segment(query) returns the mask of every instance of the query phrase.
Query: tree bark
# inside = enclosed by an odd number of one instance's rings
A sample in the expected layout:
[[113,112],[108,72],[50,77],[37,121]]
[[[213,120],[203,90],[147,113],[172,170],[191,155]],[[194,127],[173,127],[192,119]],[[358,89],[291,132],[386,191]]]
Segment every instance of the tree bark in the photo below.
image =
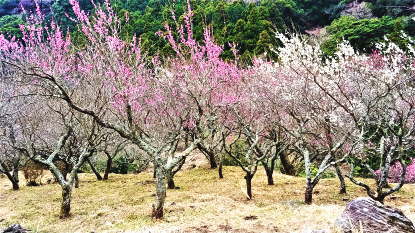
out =
[[215,157],[213,154],[209,153],[208,155],[209,155],[210,168],[213,169],[217,168],[217,165]]
[[155,164],[155,169],[156,195],[156,199],[154,205],[153,203],[152,217],[158,219],[164,218],[163,217],[163,209],[166,196],[166,186],[165,181],[166,175],[163,168],[156,165]]
[[[3,172],[12,184],[13,191],[14,190],[19,190],[19,186],[18,169],[16,168],[15,167],[11,173],[8,171],[3,171]],[[2,167],[6,167],[6,166],[3,162],[1,165]]]
[[223,173],[223,167],[222,162],[219,162],[218,173],[220,179],[223,179],[224,178]]
[[60,218],[62,219],[67,218],[70,216],[70,212],[71,206],[70,208],[71,200],[71,195],[72,189],[71,185],[63,185],[62,188],[62,201],[61,205]]
[[19,186],[18,182],[12,181],[13,190],[19,190]]
[[198,144],[197,147],[207,158],[208,159],[210,164],[210,168],[213,169],[217,168],[218,165],[217,164],[214,153],[212,153],[212,151],[207,149],[207,148],[200,144]]
[[13,180],[12,184],[13,186],[13,190],[19,190],[19,169],[20,159],[18,159],[13,162],[13,170],[12,174]]
[[167,177],[168,189],[179,189],[179,187],[176,187],[174,182],[174,178],[175,174],[180,171],[185,162],[185,159],[184,159],[180,161],[178,165],[171,170],[173,171],[170,171],[168,176]]
[[112,167],[112,157],[109,156],[107,160],[106,167],[104,174],[103,180],[108,180],[109,174]]
[[307,186],[305,192],[305,204],[309,204],[308,205],[312,204],[312,198],[314,186],[309,182],[307,182]]
[[18,183],[19,182],[18,173],[18,169],[14,169],[13,172],[13,179]]
[[282,173],[284,174],[293,176],[296,175],[295,169],[293,165],[290,162],[288,158],[288,156],[285,152],[281,152],[283,153],[280,153],[280,159],[282,167],[281,172]]
[[263,166],[267,176],[267,179],[268,185],[274,185],[273,174],[275,166],[275,163],[276,157],[274,158],[272,158],[269,165],[267,161],[262,161]]
[[18,178],[16,181],[15,177],[8,172],[5,172],[5,174],[8,178],[12,184],[13,191],[14,190],[19,190]]
[[101,180],[103,179],[102,177],[96,169],[92,163],[88,157],[87,162],[89,165],[91,169],[97,178],[97,180]]
[[347,192],[345,181],[344,177],[339,166],[338,165],[337,163],[335,166],[336,173],[340,183],[340,188],[339,193],[342,194],[346,194]]
[[387,195],[382,194],[378,194],[375,198],[372,198],[375,200],[383,204],[384,204],[384,201]]
[[273,174],[273,169],[267,168],[265,166],[265,173],[266,171],[268,185],[274,185]]
[[246,174],[244,178],[245,178],[246,182],[247,196],[248,200],[252,200],[252,180],[253,176],[250,174]]
[[75,188],[79,188],[79,180],[78,173],[75,174],[75,178],[74,185],[75,183]]
[[168,189],[176,189],[176,188],[173,177],[170,177],[168,180]]

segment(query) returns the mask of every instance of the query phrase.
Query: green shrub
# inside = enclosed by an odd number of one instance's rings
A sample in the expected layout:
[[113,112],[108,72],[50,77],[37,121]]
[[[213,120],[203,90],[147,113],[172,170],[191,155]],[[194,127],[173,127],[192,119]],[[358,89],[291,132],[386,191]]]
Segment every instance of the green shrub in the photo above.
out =
[[408,41],[405,37],[401,36],[403,31],[410,35],[414,35],[412,29],[414,26],[414,22],[408,17],[390,18],[392,17],[387,16],[380,18],[362,19],[358,19],[351,16],[344,16],[333,21],[330,26],[327,27],[327,31],[330,37],[322,44],[322,49],[325,54],[331,56],[336,52],[338,44],[345,40],[347,40],[356,50],[369,53],[376,49],[376,44],[380,42],[384,42],[385,36],[391,41],[403,48],[407,47]]
[[6,15],[1,17],[0,18],[0,33],[4,34],[10,37],[22,38],[22,34],[18,26],[25,23],[20,15]]
[[130,160],[123,156],[117,156],[113,161],[112,166],[110,171],[111,173],[122,174],[128,174],[128,173],[136,171],[138,168],[139,167]]

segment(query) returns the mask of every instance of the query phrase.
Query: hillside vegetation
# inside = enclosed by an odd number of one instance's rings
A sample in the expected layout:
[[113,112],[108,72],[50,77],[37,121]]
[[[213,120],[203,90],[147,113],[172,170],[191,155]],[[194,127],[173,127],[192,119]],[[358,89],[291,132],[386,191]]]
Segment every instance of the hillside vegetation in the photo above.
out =
[[[376,42],[384,41],[385,35],[395,42],[399,42],[404,47],[406,42],[401,36],[402,32],[415,36],[415,23],[413,19],[415,11],[415,3],[410,0],[276,0],[247,1],[209,0],[191,0],[194,11],[193,26],[196,39],[201,40],[203,36],[203,28],[209,25],[213,30],[213,34],[217,43],[226,47],[222,56],[229,59],[233,58],[229,44],[236,43],[242,60],[247,61],[255,56],[262,55],[275,59],[278,55],[272,50],[282,44],[274,36],[275,32],[297,31],[303,33],[309,33],[317,28],[329,26],[328,35],[324,37],[327,41],[324,50],[328,55],[333,55],[336,46],[343,38],[349,40],[354,47],[362,51],[371,52]],[[186,0],[112,0],[111,4],[120,16],[124,16],[121,32],[124,39],[129,40],[134,35],[141,37],[143,49],[151,55],[159,54],[166,55],[174,54],[171,48],[164,40],[157,36],[156,32],[164,30],[165,23],[174,23],[172,13],[178,17],[186,11]],[[69,0],[58,0],[56,1],[42,1],[41,7],[49,20],[53,19],[64,29],[69,29],[82,44],[82,39],[75,24],[69,17],[74,17]],[[16,0],[4,0],[0,5],[0,32],[20,37],[18,26],[26,20],[27,14],[22,13]],[[36,5],[30,0],[21,1],[28,13],[33,12]],[[80,8],[91,12],[93,6],[89,0],[81,0]]]

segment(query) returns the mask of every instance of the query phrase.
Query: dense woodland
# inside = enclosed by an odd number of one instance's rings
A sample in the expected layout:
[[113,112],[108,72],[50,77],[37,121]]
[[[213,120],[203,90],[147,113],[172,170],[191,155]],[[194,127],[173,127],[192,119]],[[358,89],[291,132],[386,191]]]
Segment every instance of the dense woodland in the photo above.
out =
[[[374,0],[366,1],[344,0],[273,0],[251,1],[201,0],[194,0],[192,4],[194,11],[193,26],[196,40],[201,40],[203,36],[203,30],[206,26],[211,27],[215,41],[225,47],[222,57],[232,59],[231,44],[236,43],[242,60],[248,61],[255,56],[263,55],[275,59],[276,55],[272,48],[282,44],[274,36],[275,32],[289,32],[312,33],[328,26],[324,45],[322,49],[327,55],[332,55],[338,43],[344,39],[349,40],[354,48],[368,52],[373,50],[376,42],[384,41],[385,36],[402,47],[407,43],[401,36],[402,32],[415,36],[415,21],[411,19],[415,11],[414,7],[415,3],[411,0]],[[135,35],[141,38],[143,50],[152,55],[159,54],[172,54],[172,50],[168,43],[157,36],[156,32],[163,30],[165,23],[173,23],[172,12],[178,16],[182,15],[186,9],[186,1],[156,0],[115,0],[110,2],[117,14],[122,16],[121,37],[126,40],[130,40]],[[57,23],[65,30],[70,30],[76,39],[82,42],[82,37],[75,26],[75,22],[69,18],[74,16],[69,0],[59,0],[55,1],[41,1],[41,7],[49,21],[53,19]],[[27,14],[20,12],[18,3],[13,0],[2,0],[3,9],[0,13],[0,32],[15,36],[22,37],[18,26],[26,21]],[[93,4],[87,0],[81,0],[80,8],[89,11],[93,10]],[[22,2],[29,12],[36,7],[29,0]]]
[[[139,172],[148,169],[154,170],[155,196],[151,216],[158,219],[164,217],[167,188],[175,189],[174,177],[191,153],[198,151],[204,154],[221,179],[227,176],[221,171],[224,165],[237,166],[243,171],[247,200],[253,199],[252,180],[261,166],[265,169],[268,185],[274,185],[273,174],[277,168],[284,174],[304,177],[304,204],[313,204],[313,191],[322,179],[334,174],[339,178],[339,193],[346,193],[345,178],[365,190],[370,198],[383,203],[386,197],[399,191],[405,183],[415,183],[415,47],[413,38],[413,1],[309,1],[269,0],[252,3],[237,1],[107,1],[93,4],[82,1],[66,0],[50,3],[25,3],[29,8],[20,14],[5,15],[1,19],[3,33],[0,37],[0,172],[7,176],[16,191],[20,188],[19,169],[24,168],[27,183],[36,183],[37,172],[47,168],[52,173],[62,192],[60,218],[68,218],[71,214],[71,194],[79,184],[78,172],[89,169],[100,180],[109,179],[111,172],[126,173],[133,167]],[[361,177],[375,178],[374,185],[363,181]],[[106,163],[102,170],[96,167],[100,161]],[[358,8],[358,13],[343,14],[354,10]],[[350,171],[345,175],[343,167]]]

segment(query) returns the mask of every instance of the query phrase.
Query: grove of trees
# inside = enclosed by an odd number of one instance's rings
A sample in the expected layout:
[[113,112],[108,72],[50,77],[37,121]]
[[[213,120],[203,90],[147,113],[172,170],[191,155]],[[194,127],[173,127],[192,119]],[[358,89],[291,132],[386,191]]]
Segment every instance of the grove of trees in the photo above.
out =
[[[50,170],[62,189],[61,219],[70,216],[71,192],[76,183],[79,169],[86,163],[93,167],[92,159],[99,153],[106,153],[110,168],[113,158],[119,153],[135,153],[139,160],[150,162],[154,168],[155,196],[152,213],[153,218],[163,218],[167,192],[167,183],[171,184],[176,173],[193,150],[200,150],[210,159],[212,167],[221,167],[225,156],[232,159],[245,173],[247,199],[253,199],[252,179],[260,166],[264,166],[270,186],[276,160],[290,154],[299,157],[305,173],[304,201],[307,205],[313,203],[313,190],[328,169],[337,169],[342,192],[346,192],[339,165],[349,164],[353,171],[347,175],[352,182],[364,188],[370,197],[381,202],[389,195],[399,190],[407,182],[414,179],[413,153],[415,142],[415,52],[411,37],[404,37],[408,41],[405,50],[391,41],[376,44],[376,50],[367,54],[354,49],[348,41],[342,41],[337,44],[333,56],[327,57],[322,48],[323,42],[317,38],[293,33],[269,33],[271,39],[279,42],[281,46],[272,50],[276,55],[276,60],[252,56],[248,62],[233,42],[224,47],[214,39],[215,29],[206,26],[200,36],[192,22],[195,12],[188,1],[180,17],[170,11],[172,20],[154,35],[165,41],[171,49],[171,53],[149,54],[142,49],[144,39],[133,35],[126,40],[124,29],[133,16],[116,12],[109,1],[96,5],[92,14],[82,10],[77,0],[70,0],[76,33],[64,29],[52,20],[48,24],[40,9],[27,18],[27,24],[20,26],[21,38],[0,35],[0,126],[0,172],[6,174],[17,191],[19,183],[17,174],[21,161],[30,160],[42,164]],[[375,189],[355,177],[357,168],[364,168],[377,180]],[[232,61],[222,56],[227,48],[232,54]],[[58,162],[66,164],[65,172],[57,166]],[[108,179],[108,169],[103,178]]]

